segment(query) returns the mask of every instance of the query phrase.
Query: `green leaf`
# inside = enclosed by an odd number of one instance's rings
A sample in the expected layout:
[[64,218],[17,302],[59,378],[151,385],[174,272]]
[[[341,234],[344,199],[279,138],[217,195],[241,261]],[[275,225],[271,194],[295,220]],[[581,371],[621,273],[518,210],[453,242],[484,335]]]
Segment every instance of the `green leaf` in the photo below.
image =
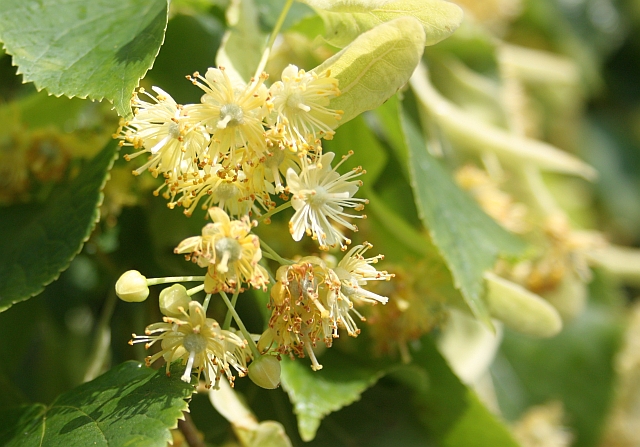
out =
[[77,177],[60,190],[55,190],[45,205],[0,208],[0,232],[3,236],[1,249],[4,256],[0,260],[0,305],[0,311],[4,311],[16,303],[27,299],[41,292],[45,286],[55,280],[81,249],[99,218],[99,206],[102,201],[102,189],[117,152],[117,143],[113,140],[85,166]]
[[45,88],[53,95],[86,98],[97,100],[107,99],[114,102],[117,112],[123,117],[131,116],[130,97],[139,80],[152,65],[162,43],[167,21],[168,5],[166,0],[95,0],[88,2],[65,0],[43,0],[39,1],[5,0],[0,3],[0,39],[25,81],[34,82],[38,90]]
[[[0,411],[3,427],[0,431],[0,444],[7,447],[56,446],[72,447],[99,446],[116,446],[165,447],[172,439],[169,429],[175,427],[187,407],[185,400],[189,398],[195,389],[192,385],[182,382],[179,378],[180,373],[172,367],[173,377],[166,377],[164,368],[157,371],[132,361],[124,363],[92,381],[61,395],[48,407],[38,404]],[[4,424],[8,417],[10,424]]]
[[343,47],[353,40],[360,34],[382,23],[401,17],[409,16],[418,20],[422,26],[427,37],[424,45],[433,45],[445,39],[453,33],[462,22],[463,14],[462,9],[453,3],[440,0],[404,0],[388,2],[380,5],[380,2],[324,1],[306,0],[310,5],[318,8],[318,13],[325,23],[326,39],[332,44],[339,47]]
[[233,70],[246,82],[255,74],[262,56],[266,36],[260,31],[258,10],[253,0],[233,0],[227,11],[227,21],[230,28],[225,34],[216,59],[217,65]]
[[314,372],[307,364],[300,360],[294,361],[282,359],[282,388],[288,393],[298,419],[298,426],[301,438],[305,441],[313,440],[323,418],[330,413],[338,410],[360,399],[360,395],[368,388],[374,385],[382,374],[381,372],[362,369],[350,364],[348,369],[334,369],[330,372],[323,370]]
[[429,229],[434,244],[439,248],[453,275],[456,285],[461,291],[470,309],[476,317],[490,325],[489,311],[482,298],[484,293],[484,272],[492,269],[499,254],[518,255],[525,247],[521,241],[501,227],[480,209],[473,199],[458,188],[451,177],[434,157],[430,155],[421,134],[414,124],[402,114],[401,119],[409,154],[409,167],[416,204],[425,227]]
[[382,24],[362,34],[348,46],[312,71],[321,74],[330,69],[332,77],[338,79],[341,95],[331,100],[330,107],[345,112],[340,123],[345,123],[365,111],[377,108],[397,92],[409,79],[418,63],[423,52],[425,35],[419,22],[411,17],[403,17]]
[[475,393],[464,385],[454,374],[429,337],[424,337],[421,342],[419,350],[412,352],[414,363],[422,368],[427,372],[429,381],[426,390],[417,386],[414,400],[419,416],[437,441],[437,445],[444,447],[492,447],[496,446],[505,447],[517,447],[518,445],[513,439],[509,431],[479,400]]

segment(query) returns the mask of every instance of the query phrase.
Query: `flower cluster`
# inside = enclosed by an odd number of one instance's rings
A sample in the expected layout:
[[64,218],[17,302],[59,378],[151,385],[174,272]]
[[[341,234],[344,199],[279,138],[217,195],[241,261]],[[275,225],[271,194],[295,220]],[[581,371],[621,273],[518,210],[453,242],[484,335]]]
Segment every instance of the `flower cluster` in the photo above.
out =
[[[209,69],[204,76],[196,72],[186,78],[203,91],[200,103],[181,105],[162,89],[153,86],[154,96],[141,89],[132,98],[134,117],[122,123],[116,136],[122,146],[134,149],[124,159],[131,160],[144,155],[147,159],[132,172],[135,176],[147,171],[164,181],[153,193],[164,195],[170,208],[183,207],[187,216],[202,206],[211,221],[202,228],[201,235],[184,239],[173,251],[206,270],[205,276],[147,279],[136,271],[125,272],[116,286],[118,295],[125,301],[141,301],[149,297],[149,284],[175,283],[160,294],[160,309],[165,316],[162,322],[148,326],[144,336],[134,336],[132,343],[146,342],[149,347],[160,340],[161,350],[147,358],[148,365],[161,357],[168,363],[180,361],[187,366],[182,379],[190,382],[191,373],[204,374],[205,384],[217,386],[223,373],[233,384],[233,368],[240,376],[247,375],[259,386],[273,388],[279,385],[281,355],[311,357],[313,370],[321,369],[313,350],[319,340],[329,347],[341,328],[354,337],[360,333],[356,321],[365,319],[355,308],[364,304],[386,303],[389,299],[365,289],[369,281],[389,280],[393,275],[372,266],[383,256],[364,257],[371,244],[353,246],[336,265],[315,256],[302,257],[295,263],[281,257],[252,231],[260,220],[269,223],[273,214],[293,207],[288,227],[291,238],[298,243],[305,235],[316,241],[320,250],[340,249],[346,251],[351,242],[344,231],[358,231],[350,219],[367,217],[359,213],[369,201],[354,197],[361,185],[362,167],[356,167],[342,174],[337,171],[354,152],[344,155],[336,164],[334,152],[323,153],[321,139],[332,139],[343,112],[330,108],[331,100],[339,95],[338,81],[327,72],[307,72],[289,64],[283,72],[280,80],[267,87],[265,73],[244,84],[222,67]],[[281,263],[270,291],[271,316],[262,337],[249,334],[235,309],[236,298],[248,288],[266,290],[272,280],[263,259],[263,249],[266,257]],[[222,328],[205,313],[213,294],[219,294],[229,311]],[[175,282],[196,280],[200,284],[189,290]],[[202,290],[206,295],[203,305],[190,297]],[[243,337],[228,330],[233,317]]]
[[334,154],[322,154],[321,138],[331,139],[342,115],[341,111],[329,108],[331,99],[339,96],[338,81],[328,73],[305,72],[292,64],[284,69],[280,80],[266,88],[267,73],[252,79],[247,83],[233,79],[223,67],[208,69],[204,76],[196,72],[187,78],[204,92],[199,104],[179,105],[168,93],[154,86],[155,97],[141,88],[132,98],[134,117],[128,121],[123,120],[116,136],[122,146],[132,147],[134,151],[124,156],[127,161],[146,154],[147,160],[132,173],[138,175],[147,170],[155,177],[162,176],[165,182],[153,193],[167,197],[169,207],[184,207],[185,214],[191,215],[199,205],[204,209],[218,206],[237,218],[273,210],[278,196],[286,200],[291,193],[291,203],[296,211],[291,221],[291,235],[299,241],[305,233],[317,240],[322,250],[339,244],[344,249],[349,242],[339,228],[344,227],[356,232],[357,227],[347,221],[346,217],[362,217],[345,213],[344,208],[362,209],[366,200],[353,198],[361,183],[353,179],[363,173],[361,167],[342,176],[331,165]]

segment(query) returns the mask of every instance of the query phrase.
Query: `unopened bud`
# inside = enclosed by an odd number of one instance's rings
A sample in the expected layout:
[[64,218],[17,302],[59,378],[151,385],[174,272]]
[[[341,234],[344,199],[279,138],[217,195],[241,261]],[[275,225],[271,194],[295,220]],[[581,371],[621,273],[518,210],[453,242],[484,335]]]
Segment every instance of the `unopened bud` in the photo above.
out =
[[177,309],[181,307],[184,309],[188,309],[191,298],[187,293],[186,288],[180,284],[175,284],[170,287],[164,289],[160,292],[159,301],[159,306],[162,314],[168,317],[179,317],[183,314]]
[[552,337],[558,334],[562,328],[562,320],[556,309],[542,298],[519,285],[498,276],[491,272],[485,272],[484,276],[487,288],[486,299],[491,316],[500,320],[508,327],[521,333],[541,338]]
[[257,347],[260,353],[266,353],[269,349],[274,343],[274,332],[272,328],[267,328],[260,337],[257,344]]
[[280,363],[276,357],[268,355],[265,355],[253,361],[248,368],[248,374],[250,379],[257,385],[266,389],[274,389],[278,387],[280,383],[281,367]]
[[149,294],[149,290],[146,277],[136,270],[131,270],[122,274],[116,283],[115,287],[116,293],[121,300],[128,302],[140,302],[145,301]]

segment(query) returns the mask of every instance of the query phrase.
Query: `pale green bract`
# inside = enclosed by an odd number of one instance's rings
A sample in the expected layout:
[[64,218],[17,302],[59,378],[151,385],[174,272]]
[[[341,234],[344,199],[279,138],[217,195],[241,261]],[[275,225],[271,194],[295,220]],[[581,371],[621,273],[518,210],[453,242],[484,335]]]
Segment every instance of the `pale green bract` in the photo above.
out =
[[320,0],[307,0],[306,3],[315,8],[325,24],[325,38],[332,44],[339,47],[343,47],[362,33],[380,24],[400,17],[411,16],[418,20],[422,26],[426,35],[425,45],[433,45],[450,36],[458,27],[462,21],[463,15],[461,8],[450,2],[439,0],[428,0],[372,1],[342,1],[331,2]]
[[226,13],[227,21],[231,26],[226,32],[216,58],[216,64],[230,70],[229,75],[234,76],[236,81],[248,81],[254,74],[261,58],[265,39],[265,35],[259,31],[259,18],[254,0],[233,0]]
[[348,46],[312,71],[320,75],[329,70],[332,77],[338,79],[341,95],[331,100],[329,108],[344,111],[342,118],[336,125],[345,123],[365,111],[375,109],[396,93],[402,86],[406,84],[418,63],[423,52],[425,37],[422,27],[418,21],[411,17],[402,17],[382,24],[362,34]]

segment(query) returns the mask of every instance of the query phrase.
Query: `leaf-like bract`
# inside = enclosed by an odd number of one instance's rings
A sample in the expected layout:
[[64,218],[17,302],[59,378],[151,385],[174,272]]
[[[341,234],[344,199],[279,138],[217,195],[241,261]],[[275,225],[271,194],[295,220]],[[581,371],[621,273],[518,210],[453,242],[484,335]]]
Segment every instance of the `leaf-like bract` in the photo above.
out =
[[458,27],[462,21],[463,13],[460,7],[447,1],[437,0],[401,0],[388,2],[374,1],[362,2],[364,1],[352,2],[339,1],[333,2],[321,2],[313,1],[308,3],[317,8],[319,14],[324,21],[326,38],[331,44],[341,47],[346,45],[360,34],[382,23],[401,17],[409,16],[418,20],[422,26],[426,35],[425,45],[434,45],[451,35]]
[[425,35],[419,22],[411,17],[403,17],[382,24],[359,36],[354,42],[313,70],[320,75],[329,70],[332,77],[338,79],[341,95],[330,101],[330,107],[344,112],[341,123],[347,122],[365,111],[375,109],[396,93],[402,86],[406,84],[418,63],[423,52]]

